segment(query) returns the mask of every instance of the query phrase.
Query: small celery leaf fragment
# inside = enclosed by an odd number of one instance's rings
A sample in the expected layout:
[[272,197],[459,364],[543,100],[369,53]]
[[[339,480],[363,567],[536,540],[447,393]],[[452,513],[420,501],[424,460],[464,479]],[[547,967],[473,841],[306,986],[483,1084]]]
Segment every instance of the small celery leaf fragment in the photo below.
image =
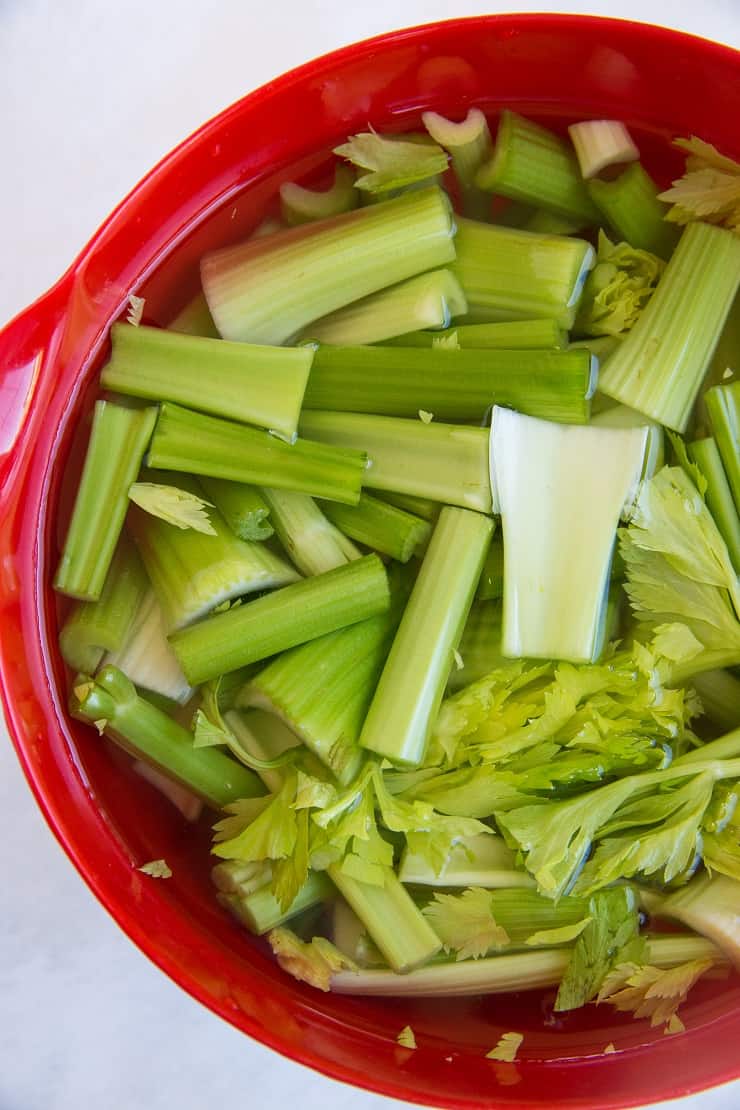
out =
[[680,1005],[685,1001],[689,991],[699,978],[714,965],[712,958],[691,961],[668,969],[661,969],[648,965],[638,965],[633,962],[620,963],[607,975],[598,994],[597,1003],[608,1002],[621,1012],[632,1012],[636,1018],[649,1018],[652,1027],[664,1024],[668,1026],[668,1032],[683,1031],[675,1023],[670,1027]]
[[403,136],[382,136],[370,131],[351,136],[347,142],[334,149],[334,153],[346,159],[357,167],[371,171],[357,178],[355,186],[364,192],[382,193],[401,188],[436,176],[445,172],[448,162],[448,157],[444,150],[429,139],[417,142]]
[[524,1038],[522,1034],[515,1032],[507,1032],[502,1035],[495,1047],[486,1054],[486,1058],[503,1062],[513,1062],[516,1058],[520,1047],[523,1042]]
[[399,1032],[396,1038],[398,1044],[409,1049],[417,1049],[417,1044],[415,1035],[411,1027],[407,1025]]
[[182,530],[191,529],[206,535],[217,535],[216,531],[209,518],[205,507],[212,504],[196,495],[176,487],[157,483],[138,482],[131,485],[128,493],[129,499],[145,511]]
[[612,243],[604,232],[600,230],[596,264],[586,280],[575,326],[576,332],[593,336],[607,335],[621,336],[633,327],[652,295],[665,267],[664,261],[645,250],[633,248],[626,242]]
[[172,876],[172,871],[164,859],[157,859],[148,862],[136,869],[154,878],[168,878]]
[[304,942],[289,929],[280,927],[269,932],[267,938],[281,968],[297,979],[325,992],[331,989],[331,977],[334,972],[344,969],[357,971],[357,965],[324,937],[315,937],[309,942]]
[[145,304],[145,298],[131,294],[128,299],[128,307],[126,319],[129,324],[137,327],[140,325]]

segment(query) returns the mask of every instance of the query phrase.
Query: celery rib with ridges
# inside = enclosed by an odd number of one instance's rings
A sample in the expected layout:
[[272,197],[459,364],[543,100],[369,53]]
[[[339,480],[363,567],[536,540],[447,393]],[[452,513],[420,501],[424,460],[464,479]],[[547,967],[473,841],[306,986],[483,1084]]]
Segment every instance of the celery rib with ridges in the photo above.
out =
[[187,682],[167,639],[163,612],[153,588],[148,586],[144,597],[134,615],[131,626],[125,639],[117,649],[109,651],[104,660],[104,664],[118,667],[138,688],[156,693],[174,702],[185,704],[193,694],[193,689]]
[[185,786],[216,809],[243,798],[256,797],[264,792],[260,780],[250,771],[216,748],[194,749],[191,735],[165,713],[138,695],[132,682],[117,667],[105,666],[94,680],[79,675],[74,688],[71,711],[79,719],[98,724],[113,739],[130,754],[153,765]]
[[157,409],[131,409],[106,401],[96,401],[91,432],[81,478],[65,543],[54,581],[54,588],[59,592],[84,601],[97,601],[101,594],[123,525],[129,503],[127,491],[136,478],[155,425]]
[[357,506],[344,506],[329,502],[322,503],[322,509],[331,522],[350,538],[375,550],[405,563],[426,544],[431,534],[430,522],[364,492]]
[[328,188],[321,190],[310,189],[295,182],[285,182],[280,187],[280,207],[283,220],[289,227],[293,227],[338,215],[355,209],[359,203],[359,195],[354,185],[355,176],[353,171],[339,162],[334,166],[334,180]]
[[493,522],[484,516],[457,508],[445,507],[441,512],[368,712],[360,738],[362,746],[400,764],[417,765],[423,760],[429,736],[477,585],[493,531]]
[[[706,501],[719,531],[727,546],[730,557],[736,572],[740,574],[740,515],[733,501],[732,492],[715,438],[708,437],[688,444],[687,448],[690,458],[698,467],[707,482]],[[740,460],[739,458],[738,474],[740,479]],[[705,396],[709,398],[710,390]]]
[[386,611],[391,603],[386,571],[377,555],[369,555],[328,572],[290,585],[239,607],[211,616],[171,635],[171,644],[190,683],[198,684],[235,669]]
[[276,534],[285,550],[297,568],[305,575],[317,575],[361,557],[359,549],[331,523],[314,500],[308,495],[287,490],[263,488],[261,492],[269,507]]
[[603,367],[598,387],[602,392],[680,432],[685,430],[694,403],[740,282],[740,239],[731,232],[702,223],[693,223],[686,228],[654,293],[632,329]]
[[246,484],[201,475],[200,482],[207,497],[212,501],[231,530],[239,539],[253,541],[265,540],[274,534],[274,529],[269,519],[269,507],[256,489]]
[[301,428],[305,434],[320,442],[367,451],[368,461],[362,484],[370,488],[439,501],[490,513],[491,503],[487,458],[488,433],[486,429],[464,426],[352,413],[341,413],[303,410]]
[[436,187],[407,193],[392,200],[297,227],[281,233],[212,252],[201,261],[201,276],[206,299],[217,327],[224,339],[280,345],[311,322],[345,305],[423,271],[446,265],[455,258],[454,219],[447,196]]
[[430,348],[441,340],[448,340],[454,350],[456,344],[461,348],[520,349],[564,349],[567,345],[567,332],[553,319],[539,319],[495,322],[487,324],[471,324],[451,326],[438,332],[416,331],[384,341],[384,345],[403,347],[419,347]]
[[296,435],[297,424],[314,352],[309,346],[291,348],[261,346],[179,334],[155,328],[115,323],[111,329],[112,354],[101,373],[101,385],[106,389],[155,401],[167,400],[223,417],[273,430],[289,439]]
[[516,869],[516,853],[506,845],[501,836],[481,835],[462,838],[452,846],[441,870],[437,873],[425,856],[416,854],[406,847],[399,868],[399,878],[402,883],[438,887],[517,888],[535,888],[536,882],[528,872]]
[[737,381],[727,385],[720,385],[708,390],[704,398],[717,445],[738,512],[740,513],[740,382]]
[[589,181],[587,187],[592,200],[611,228],[616,232],[619,239],[628,242],[633,248],[647,250],[664,259],[670,258],[678,240],[676,229],[664,220],[669,207],[658,199],[658,188],[638,160],[633,163],[618,177],[611,181],[595,179]]
[[161,407],[148,456],[148,464],[151,468],[172,470],[233,481],[298,491],[349,504],[357,504],[365,472],[366,458],[362,448],[355,450],[334,447],[300,438],[290,445],[266,432],[196,412],[171,403],[165,403]]
[[469,311],[465,323],[508,321],[545,317],[554,319],[561,328],[572,326],[585,279],[595,260],[594,248],[584,240],[547,235],[487,224],[462,218],[458,222],[455,242],[457,257],[451,268],[459,280],[468,302]]
[[[253,934],[261,935],[277,927],[306,910],[328,901],[332,894],[331,884],[322,874],[311,872],[288,908],[283,911],[271,890],[269,881],[253,890],[244,893],[239,890],[238,883],[233,891],[220,889],[216,896],[219,903]],[[213,874],[220,873],[215,885],[224,881],[218,868],[228,867],[226,863],[213,868]]]
[[590,399],[595,387],[595,365],[588,351],[515,350],[429,350],[355,346],[351,347],[322,347],[317,350],[305,397],[304,410],[349,411],[388,416],[414,417],[423,409],[441,420],[483,420],[492,403],[508,405],[533,416],[569,423],[586,423],[590,413]]
[[490,158],[492,151],[492,141],[486,118],[479,108],[470,108],[463,121],[456,123],[435,112],[423,112],[422,120],[431,137],[450,154],[452,165],[458,185],[462,207],[466,215],[481,219],[487,218],[491,207],[491,198],[477,186],[475,178],[478,171]]

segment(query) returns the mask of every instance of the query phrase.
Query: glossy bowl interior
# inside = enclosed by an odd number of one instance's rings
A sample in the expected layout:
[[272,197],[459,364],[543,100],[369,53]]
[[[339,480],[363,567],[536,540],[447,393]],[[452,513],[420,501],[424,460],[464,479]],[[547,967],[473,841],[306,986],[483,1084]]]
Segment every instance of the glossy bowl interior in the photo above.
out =
[[[212,121],[155,168],[110,217],[56,287],[0,333],[0,679],[11,734],[36,797],[56,835],[99,899],[144,952],[183,987],[233,1024],[289,1056],[349,1082],[409,1100],[446,1107],[618,1107],[684,1094],[737,1076],[740,988],[735,980],[699,984],[682,1012],[688,1032],[678,1039],[595,1006],[570,1016],[552,1014],[553,993],[434,1001],[366,1000],[320,994],[280,973],[262,944],[237,928],[215,903],[208,881],[208,822],[193,830],[145,783],[130,772],[126,758],[66,716],[64,674],[56,643],[58,612],[49,584],[58,549],[57,522],[65,514],[65,476],[74,468],[73,431],[86,425],[96,373],[105,357],[107,330],[133,292],[146,296],[145,321],[164,323],[197,288],[197,260],[205,249],[241,238],[261,219],[282,180],[320,178],[332,146],[370,122],[379,130],[413,127],[426,107],[457,117],[470,104],[494,113],[505,105],[558,126],[577,117],[604,116],[622,119],[634,130],[648,167],[665,182],[682,163],[667,142],[673,135],[695,133],[739,157],[740,61],[734,50],[643,25],[568,16],[512,16],[461,20],[390,34],[319,59],[253,93]],[[489,1062],[484,1055],[508,1029],[525,1035],[515,1064]],[[153,883],[134,868],[158,856],[167,858],[174,874],[167,883]],[[411,1023],[419,1046],[414,1052],[397,1046],[396,1032]],[[602,1055],[611,1041],[617,1053]]]

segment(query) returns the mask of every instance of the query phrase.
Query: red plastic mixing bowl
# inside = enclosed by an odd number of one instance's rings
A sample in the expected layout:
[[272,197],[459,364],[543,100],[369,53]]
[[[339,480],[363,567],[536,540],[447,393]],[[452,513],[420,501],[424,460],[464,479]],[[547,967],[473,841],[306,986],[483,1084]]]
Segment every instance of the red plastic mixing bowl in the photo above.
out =
[[[633,128],[649,168],[665,182],[682,163],[666,141],[676,134],[697,134],[740,157],[740,55],[729,49],[655,27],[589,18],[533,15],[461,20],[389,34],[321,58],[254,92],[201,129],[156,167],[110,217],[55,287],[0,333],[0,676],[9,728],[28,779],[54,833],[98,898],[144,952],[185,989],[239,1028],[287,1055],[351,1083],[410,1100],[445,1107],[620,1107],[684,1094],[739,1075],[740,988],[734,980],[698,984],[682,1013],[688,1032],[672,1038],[601,1006],[566,1016],[552,1014],[552,997],[538,993],[457,1000],[385,1001],[323,995],[280,972],[263,945],[236,927],[216,903],[208,881],[208,823],[194,831],[93,732],[71,721],[65,711],[64,672],[57,648],[57,608],[49,585],[57,553],[56,524],[74,429],[86,417],[111,322],[121,315],[130,292],[146,295],[145,320],[164,322],[197,288],[197,260],[205,249],[242,237],[258,221],[280,181],[320,170],[331,147],[370,122],[379,130],[412,127],[427,107],[457,117],[470,104],[494,112],[504,105],[554,123],[593,116],[619,118]],[[489,1062],[484,1054],[509,1029],[525,1034],[516,1064]],[[175,875],[166,883],[153,883],[134,869],[144,861],[165,856]],[[399,1048],[395,1034],[407,1023],[415,1029],[418,1050]]]

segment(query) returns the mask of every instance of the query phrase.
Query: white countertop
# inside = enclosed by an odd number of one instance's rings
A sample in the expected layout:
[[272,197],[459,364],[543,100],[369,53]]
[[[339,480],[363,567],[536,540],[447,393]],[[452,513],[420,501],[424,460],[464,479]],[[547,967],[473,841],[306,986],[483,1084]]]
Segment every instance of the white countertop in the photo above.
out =
[[[278,73],[336,47],[391,28],[459,15],[512,10],[562,11],[558,3],[528,5],[430,0],[259,0],[199,0],[129,0],[120,6],[93,0],[0,0],[0,99],[4,127],[0,190],[3,266],[0,282],[0,323],[15,314],[57,278],[112,207],[158,159],[208,117]],[[185,995],[137,951],[92,897],[48,831],[21,774],[0,721],[0,866],[4,891],[0,930],[0,1110],[77,1110],[90,1106],[113,1110],[199,1110],[204,1106],[257,1108],[300,1102],[302,1110],[389,1110],[398,1103],[340,1085],[285,1060],[243,1036]],[[612,3],[569,3],[566,10],[654,21],[740,47],[740,0],[618,0]],[[740,1103],[740,1083],[670,1104],[677,1110],[734,1110]]]

